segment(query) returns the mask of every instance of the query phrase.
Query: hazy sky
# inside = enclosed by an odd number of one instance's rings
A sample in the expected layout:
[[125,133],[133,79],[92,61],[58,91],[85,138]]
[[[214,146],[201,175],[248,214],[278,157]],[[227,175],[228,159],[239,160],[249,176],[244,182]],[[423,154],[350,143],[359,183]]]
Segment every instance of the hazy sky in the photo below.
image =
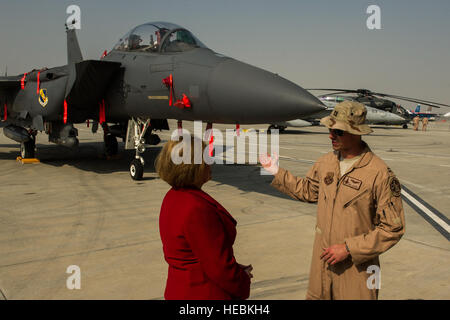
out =
[[[110,50],[118,39],[136,25],[152,21],[169,21],[183,26],[195,34],[202,42],[215,51],[276,73],[304,87],[366,88],[376,91],[437,101],[450,104],[450,0],[391,0],[387,1],[345,0],[321,0],[311,1],[289,0],[271,1],[243,0],[201,0],[127,1],[107,0],[69,1],[57,0],[13,1],[0,0],[0,69],[2,76],[7,65],[9,75],[26,72],[34,68],[58,66],[66,64],[66,44],[64,24],[67,18],[66,9],[71,3],[81,7],[81,28],[78,32],[79,41],[85,58],[98,59],[105,49]],[[366,10],[371,3],[381,7],[381,30],[369,30],[366,26],[367,15]],[[407,108],[414,108],[414,104],[404,103]],[[447,113],[450,109],[442,108],[438,111]]]

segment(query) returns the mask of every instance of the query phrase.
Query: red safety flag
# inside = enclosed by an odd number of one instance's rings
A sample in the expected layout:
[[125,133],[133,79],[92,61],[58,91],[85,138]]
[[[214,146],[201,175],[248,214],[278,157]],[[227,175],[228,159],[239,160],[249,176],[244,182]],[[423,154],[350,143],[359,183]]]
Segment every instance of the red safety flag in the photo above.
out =
[[173,77],[171,73],[170,76],[162,80],[165,85],[169,88],[170,92],[169,102],[169,106],[172,106],[173,98]]
[[212,123],[207,123],[206,130],[206,131],[210,130],[209,133],[209,156],[212,157],[213,155],[214,148],[213,147],[214,138],[212,128]]
[[214,140],[214,136],[211,134],[210,140],[209,143],[209,156],[212,157],[213,157],[213,151],[214,149],[213,144]]
[[27,74],[28,73],[24,73],[24,74],[21,80],[21,88],[22,90],[25,89],[25,81]]
[[39,96],[40,88],[40,70],[37,75],[37,93]]
[[87,121],[86,119],[87,128],[89,128],[89,122],[90,124],[89,118]]
[[6,121],[7,119],[7,104],[5,101],[4,108],[4,119],[2,120]]
[[182,100],[184,107],[190,108],[191,107],[191,103],[188,97],[184,94],[183,95]]
[[104,123],[106,119],[105,118],[105,103],[103,98],[101,103],[100,101],[99,108],[99,122],[100,124]]
[[236,124],[236,134],[239,138],[240,134],[240,124]]
[[178,100],[174,103],[174,107],[175,106],[181,109],[186,108],[184,107],[190,108],[191,106],[191,104],[189,99],[184,93],[183,96],[182,100]]
[[170,89],[170,95],[169,106],[173,105],[172,104],[173,96],[174,95],[173,92],[173,77],[171,73],[169,77]]
[[68,113],[68,106],[66,100],[64,100],[64,108],[63,121],[65,125],[67,123]]

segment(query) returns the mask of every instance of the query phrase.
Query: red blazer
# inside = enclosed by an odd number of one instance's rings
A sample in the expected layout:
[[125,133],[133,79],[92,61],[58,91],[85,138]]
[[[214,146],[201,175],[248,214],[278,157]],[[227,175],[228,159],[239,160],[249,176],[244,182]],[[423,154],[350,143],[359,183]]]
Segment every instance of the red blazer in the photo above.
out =
[[165,299],[172,300],[184,300],[209,299],[214,300],[245,299],[249,297],[250,285],[250,278],[237,263],[234,256],[232,247],[236,236],[236,222],[230,214],[216,201],[206,193],[198,189],[172,189],[166,195],[162,204],[159,221],[161,237],[165,259],[169,265],[165,294]]

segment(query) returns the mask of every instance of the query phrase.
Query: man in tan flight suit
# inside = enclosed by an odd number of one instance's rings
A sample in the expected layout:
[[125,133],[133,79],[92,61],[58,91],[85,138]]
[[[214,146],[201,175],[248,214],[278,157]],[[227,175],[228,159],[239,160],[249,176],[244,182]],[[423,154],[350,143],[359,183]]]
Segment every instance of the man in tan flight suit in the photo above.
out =
[[422,122],[422,131],[426,131],[427,130],[427,126],[429,121],[428,117],[423,117]]
[[321,123],[329,128],[334,151],[319,158],[304,178],[296,177],[286,170],[278,167],[278,158],[276,154],[271,157],[267,155],[260,155],[260,162],[265,169],[274,175],[272,186],[298,200],[308,202],[317,202],[318,208],[316,228],[309,282],[306,299],[378,299],[379,282],[372,273],[375,270],[379,271],[379,256],[397,243],[404,233],[405,225],[400,183],[390,168],[378,157],[370,149],[361,139],[361,135],[368,134],[373,131],[365,123],[366,109],[361,103],[345,101],[335,106],[330,116],[321,119]]
[[420,118],[421,117],[417,116],[413,118],[413,127],[414,131],[418,131],[419,124],[420,120]]

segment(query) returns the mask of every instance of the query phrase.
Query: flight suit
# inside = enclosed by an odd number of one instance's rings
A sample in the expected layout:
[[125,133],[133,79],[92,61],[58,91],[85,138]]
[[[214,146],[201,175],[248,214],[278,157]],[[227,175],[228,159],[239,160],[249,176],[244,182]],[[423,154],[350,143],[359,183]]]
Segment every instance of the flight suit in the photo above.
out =
[[[394,174],[380,158],[373,154],[367,146],[361,158],[340,178],[339,156],[338,152],[331,152],[321,157],[308,172],[306,178],[297,178],[281,167],[272,182],[272,186],[298,200],[308,202],[317,202],[318,206],[317,219],[307,299],[378,299],[378,289],[368,287],[367,280],[371,277],[370,281],[373,285],[370,268],[379,268],[379,255],[386,251],[398,242],[404,233],[405,225],[400,183]],[[346,243],[351,255],[347,259],[332,266],[319,258],[324,249],[332,245]]]
[[413,129],[416,131],[418,131],[419,124],[420,120],[420,118],[421,117],[417,116],[413,118]]
[[422,131],[426,131],[429,120],[428,117],[424,117],[422,120]]

